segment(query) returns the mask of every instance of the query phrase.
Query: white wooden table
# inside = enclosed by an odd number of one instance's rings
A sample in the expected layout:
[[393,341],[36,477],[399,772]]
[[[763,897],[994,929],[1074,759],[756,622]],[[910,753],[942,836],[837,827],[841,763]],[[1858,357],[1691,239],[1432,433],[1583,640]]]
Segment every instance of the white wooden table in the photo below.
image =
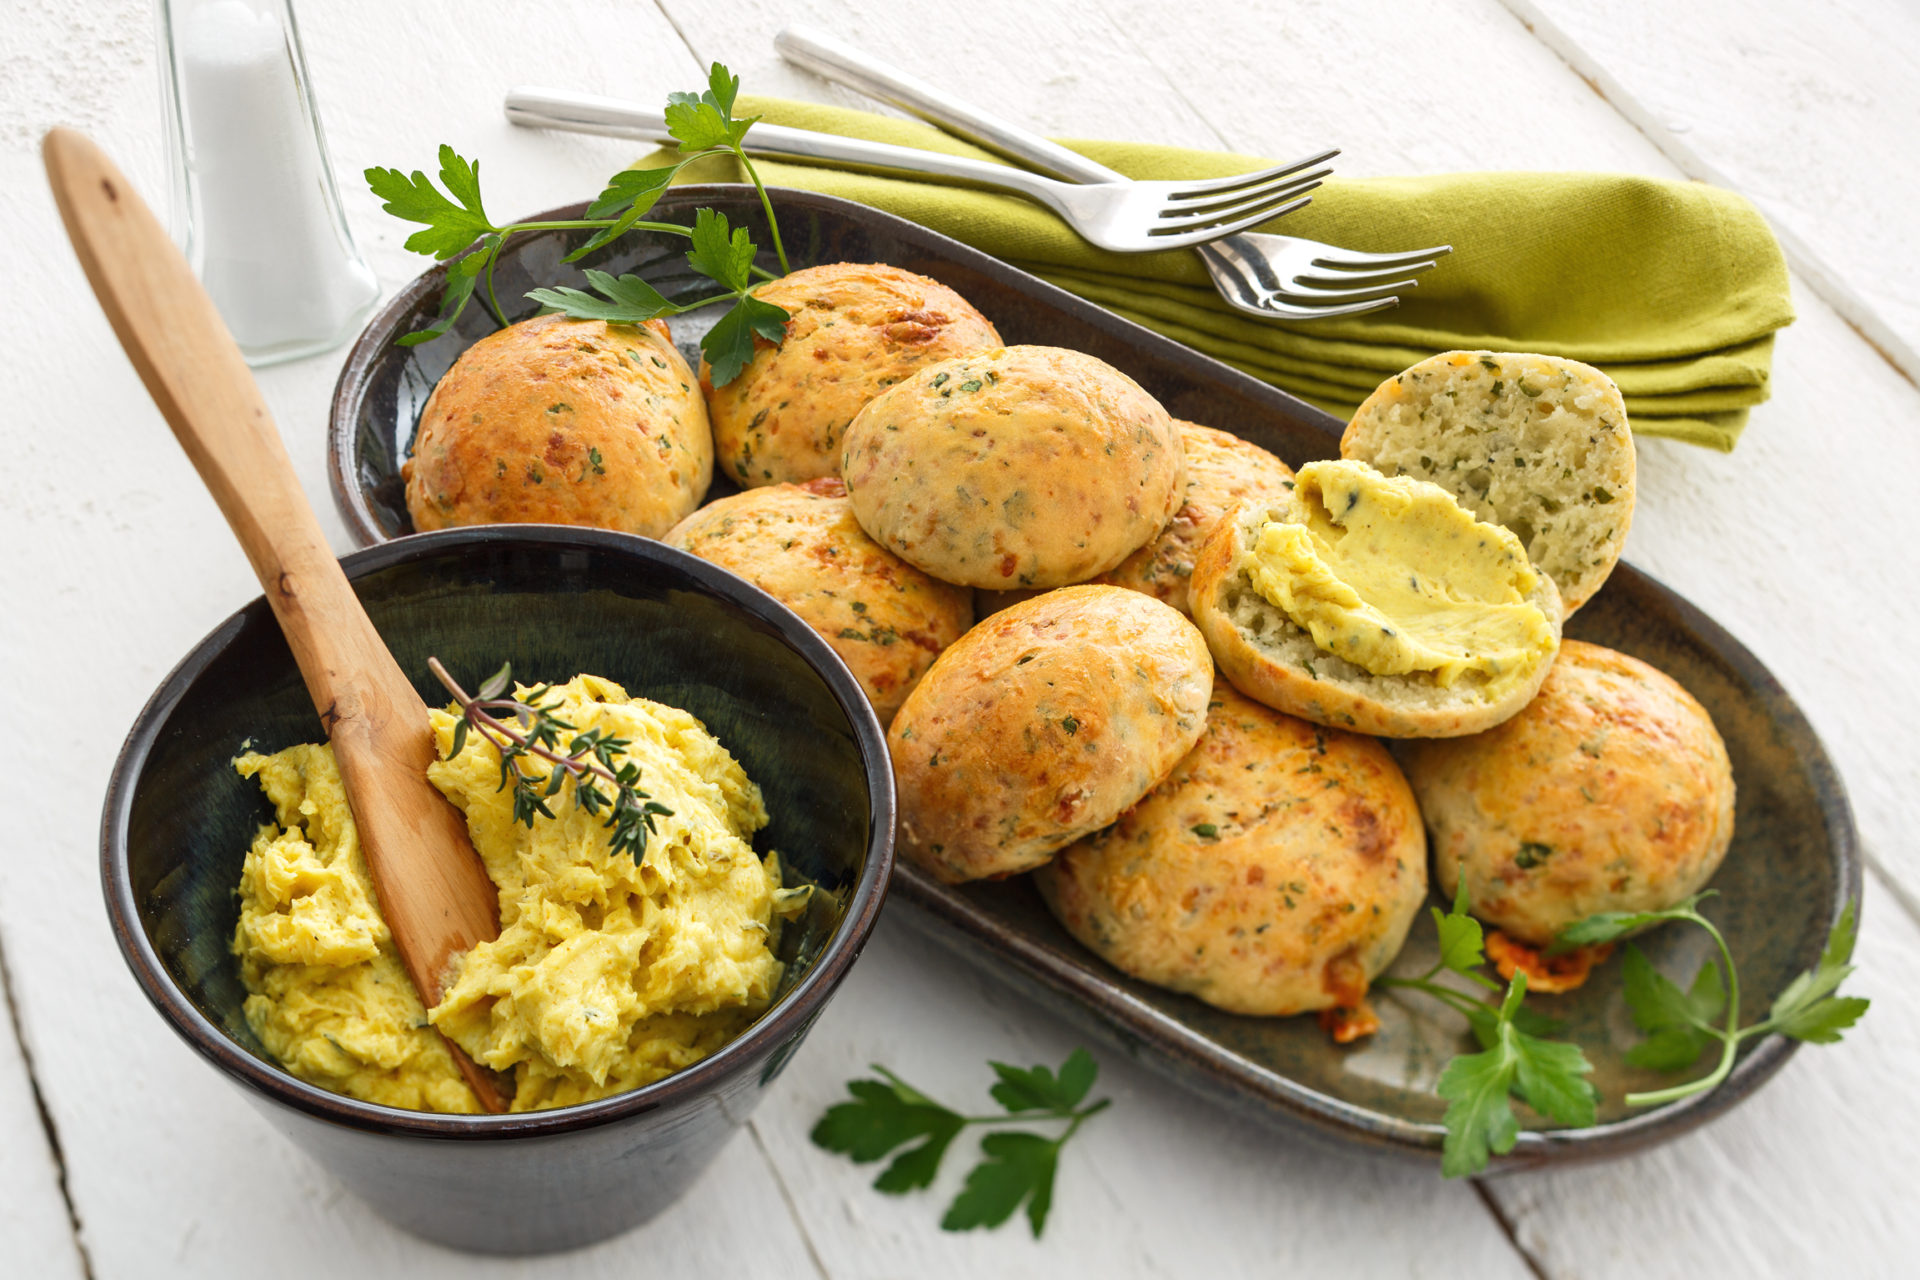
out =
[[[1777,671],[1825,736],[1850,786],[1871,862],[1857,988],[1875,1007],[1843,1047],[1804,1051],[1760,1094],[1706,1129],[1629,1160],[1470,1184],[1442,1182],[1429,1167],[1311,1149],[1237,1122],[1109,1055],[1101,1083],[1117,1103],[1067,1152],[1049,1232],[941,1233],[935,1222],[963,1169],[950,1167],[936,1197],[882,1198],[865,1170],[810,1148],[805,1132],[850,1076],[877,1060],[954,1099],[983,1097],[983,1058],[1058,1061],[1074,1041],[1014,993],[961,972],[890,920],[752,1125],[681,1205],[641,1231],[580,1254],[518,1263],[474,1260],[421,1244],[389,1227],[267,1126],[147,1009],[109,939],[95,871],[96,818],[114,748],[159,676],[215,622],[257,592],[245,563],[114,343],[60,235],[34,145],[55,122],[89,129],[150,193],[163,189],[150,16],[139,0],[0,0],[0,347],[6,354],[0,627],[13,697],[0,776],[0,928],[10,1020],[0,1019],[0,1274],[38,1277],[496,1275],[1132,1276],[1383,1274],[1519,1276],[1914,1274],[1920,1239],[1909,1172],[1920,1121],[1912,1090],[1919,1049],[1920,847],[1912,788],[1919,763],[1920,397],[1919,84],[1911,70],[1920,17],[1904,0],[1388,0],[1259,2],[775,0],[302,1],[302,30],[352,223],[390,289],[420,268],[354,175],[367,165],[428,166],[440,140],[485,160],[490,207],[509,214],[586,196],[629,155],[621,143],[514,131],[498,112],[506,86],[537,81],[650,99],[697,83],[707,59],[725,59],[753,91],[855,100],[778,64],[769,41],[790,20],[828,26],[972,97],[1066,135],[1118,136],[1277,155],[1332,141],[1348,174],[1503,168],[1612,169],[1722,181],[1760,201],[1790,248],[1800,320],[1779,339],[1774,392],[1732,457],[1649,441],[1629,557],[1707,608]],[[264,373],[266,391],[314,501],[333,520],[322,472],[325,408],[339,352]]]

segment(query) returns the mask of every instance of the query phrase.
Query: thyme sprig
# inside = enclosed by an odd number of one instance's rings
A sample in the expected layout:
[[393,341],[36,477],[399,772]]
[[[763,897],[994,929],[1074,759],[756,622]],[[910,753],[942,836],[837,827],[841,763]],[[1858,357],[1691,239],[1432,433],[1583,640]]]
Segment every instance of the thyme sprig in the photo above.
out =
[[[546,801],[559,795],[570,778],[573,782],[575,803],[588,815],[605,815],[601,824],[610,830],[609,845],[613,854],[628,853],[638,866],[643,857],[657,817],[674,814],[640,788],[639,766],[624,756],[631,741],[597,729],[580,730],[556,715],[557,696],[549,684],[531,686],[520,697],[506,696],[513,679],[509,662],[482,685],[476,695],[469,695],[435,657],[428,658],[428,667],[461,706],[461,718],[456,724],[448,758],[460,755],[471,729],[494,744],[500,755],[500,790],[513,789],[513,821],[531,827],[535,816],[556,817]],[[524,762],[535,756],[549,763],[546,773],[530,772]],[[562,734],[570,735],[563,747]]]

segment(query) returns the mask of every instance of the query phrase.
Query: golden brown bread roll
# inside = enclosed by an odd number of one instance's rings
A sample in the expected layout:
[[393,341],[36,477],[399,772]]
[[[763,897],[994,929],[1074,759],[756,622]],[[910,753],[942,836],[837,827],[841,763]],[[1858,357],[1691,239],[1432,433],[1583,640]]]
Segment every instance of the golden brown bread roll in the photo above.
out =
[[836,650],[860,683],[885,726],[940,652],[960,637],[973,622],[970,591],[934,580],[870,540],[853,517],[841,480],[830,476],[800,485],[774,485],[722,498],[700,509],[669,531],[663,540],[741,575],[795,611]]
[[1292,469],[1266,450],[1231,433],[1176,419],[1186,461],[1186,484],[1183,504],[1160,533],[1097,581],[1145,592],[1189,615],[1189,583],[1200,546],[1237,501],[1250,496],[1281,497],[1291,487]]
[[1427,893],[1425,841],[1412,791],[1387,751],[1374,739],[1319,727],[1253,702],[1222,682],[1215,685],[1204,737],[1166,779],[1115,823],[1064,849],[1033,876],[1049,908],[1073,936],[1123,972],[1236,1013],[1276,1016],[1358,1004],[1369,982],[1394,960]]
[[1184,458],[1173,421],[1156,401],[1122,372],[1090,356],[1053,347],[1017,346],[929,365],[871,401],[845,433],[842,468],[858,517],[871,536],[915,565],[943,580],[990,589],[1057,586],[1080,582],[1114,567],[1162,529],[1183,501]]
[[422,414],[411,457],[402,469],[409,512],[418,531],[485,523],[553,523],[591,526],[657,537],[698,506],[711,481],[713,440],[692,371],[672,344],[663,321],[627,327],[552,315],[527,319],[483,339],[464,352],[435,388]]
[[1112,821],[1170,771],[1203,732],[1213,669],[1202,638],[1189,621],[1155,599],[1116,587],[1080,586],[1054,591],[999,612],[975,627],[939,657],[896,715],[888,738],[899,796],[899,851],[949,884],[1029,870],[1072,841]]
[[1596,912],[1663,910],[1705,886],[1728,850],[1734,823],[1734,784],[1725,745],[1704,708],[1673,679],[1638,659],[1592,644],[1568,640],[1534,701],[1503,725],[1472,737],[1411,745],[1406,765],[1429,830],[1440,889],[1451,897],[1464,874],[1473,914],[1527,943],[1545,945],[1564,927]]
[[866,402],[922,365],[1002,345],[994,326],[958,293],[935,280],[885,264],[830,263],[796,271],[757,290],[756,297],[786,309],[791,317],[780,346],[757,339],[755,357],[731,383],[712,388],[709,368],[703,361],[701,374],[721,467],[737,483],[746,487],[838,475],[842,433]]

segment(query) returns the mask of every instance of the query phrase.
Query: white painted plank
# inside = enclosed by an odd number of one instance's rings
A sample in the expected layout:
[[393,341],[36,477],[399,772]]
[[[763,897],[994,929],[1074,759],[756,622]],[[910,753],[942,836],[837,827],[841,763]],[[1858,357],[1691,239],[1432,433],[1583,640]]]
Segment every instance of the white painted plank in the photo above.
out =
[[756,1122],[832,1275],[843,1280],[928,1275],[1017,1277],[1098,1276],[1408,1275],[1522,1277],[1527,1268],[1467,1184],[1441,1182],[1431,1165],[1337,1150],[1237,1118],[1102,1048],[1095,1095],[1114,1100],[1065,1147],[1046,1235],[1036,1244],[1021,1216],[994,1232],[942,1233],[937,1221],[978,1158],[978,1136],[961,1134],[931,1191],[893,1198],[870,1189],[880,1165],[859,1166],[811,1146],[807,1134],[825,1108],[846,1098],[844,1083],[881,1063],[958,1110],[991,1113],[989,1060],[1057,1065],[1080,1041],[1006,986],[975,974],[939,946],[914,934],[894,908]]
[[51,1280],[78,1279],[83,1275],[83,1262],[59,1183],[60,1171],[44,1133],[27,1064],[4,993],[0,991],[0,1136],[0,1252],[0,1256]]
[[[0,482],[8,546],[0,583],[10,604],[0,625],[10,665],[40,691],[65,690],[31,756],[14,746],[0,781],[0,801],[16,819],[0,869],[0,926],[99,1277],[257,1276],[264,1257],[286,1275],[597,1275],[653,1269],[665,1257],[697,1274],[752,1274],[767,1257],[805,1257],[764,1159],[748,1139],[732,1144],[690,1199],[650,1227],[601,1248],[535,1264],[481,1264],[394,1231],[279,1136],[159,1022],[128,978],[106,927],[95,870],[96,819],[114,746],[168,665],[257,588],[213,507],[125,362],[66,248],[31,144],[49,123],[78,118],[150,193],[161,170],[145,6],[106,16],[134,34],[104,50],[84,46],[95,25],[48,4],[9,18],[9,41],[55,52],[57,94],[40,78],[3,82],[9,145],[0,159],[0,211],[8,242],[33,249],[8,261],[19,297],[47,303],[0,313],[0,340],[9,352],[11,420],[45,427],[13,437],[16,464]],[[651,11],[582,3],[522,31],[511,6],[436,10],[365,2],[304,9],[304,34],[350,212],[390,287],[420,269],[353,175],[369,164],[430,167],[439,140],[486,158],[489,196],[502,214],[590,195],[602,163],[504,124],[498,94],[519,77],[586,72],[686,84],[695,68],[667,24]],[[323,481],[325,405],[341,352],[261,375],[309,492],[345,550]],[[13,1229],[12,1214],[48,1216],[32,1185],[39,1135],[29,1108],[0,1180],[7,1232],[8,1263],[46,1251]],[[0,1123],[15,1124],[17,1060],[1,1050]],[[68,1235],[63,1209],[50,1226]]]
[[1920,78],[1913,74],[1914,49],[1920,46],[1920,10],[1896,0],[1808,0],[1788,5],[1699,0],[1677,6],[1653,0],[1504,0],[1689,175],[1740,190],[1755,200],[1778,228],[1795,268],[1912,379],[1920,382],[1920,239],[1914,122],[1920,119]]
[[[27,376],[7,390],[22,432],[0,493],[11,558],[0,567],[0,636],[14,667],[67,700],[25,768],[0,771],[18,857],[0,860],[0,922],[100,1275],[232,1275],[260,1249],[349,1272],[596,1274],[684,1261],[711,1273],[809,1265],[755,1147],[737,1142],[693,1199],[638,1236],[535,1267],[482,1266],[392,1233],[277,1137],[161,1027],[125,977],[104,925],[92,868],[93,825],[111,746],[168,663],[254,587],[197,483],[153,414],[65,257],[29,142],[60,113],[95,130],[150,190],[160,171],[143,5],[68,8],[43,0],[10,12],[0,99],[0,243],[31,248],[10,258],[17,295],[45,303],[0,314],[0,340]],[[803,1133],[846,1078],[877,1057],[956,1097],[979,1097],[985,1055],[1057,1059],[1071,1044],[1021,1000],[969,978],[888,927],[755,1123],[832,1274],[1031,1274],[1098,1267],[1108,1276],[1290,1270],[1513,1274],[1515,1260],[1463,1191],[1415,1169],[1287,1147],[1112,1061],[1104,1074],[1118,1104],[1069,1156],[1049,1240],[939,1233],[937,1197],[895,1203],[867,1190],[868,1173],[808,1147]],[[995,1],[973,28],[1018,36],[958,43],[940,5],[668,4],[701,58],[726,57],[757,91],[823,94],[817,82],[778,69],[766,41],[784,21],[815,21],[1052,131],[1284,153],[1326,137],[1347,147],[1347,173],[1511,167],[1673,168],[1493,0],[1246,8],[1189,4],[1177,23],[1143,6]],[[1901,774],[1914,761],[1914,707],[1873,672],[1906,670],[1914,516],[1876,476],[1913,474],[1915,399],[1836,319],[1801,299],[1806,318],[1781,341],[1777,391],[1732,459],[1650,444],[1641,519],[1628,553],[1720,616],[1779,671],[1833,743],[1884,862],[1911,886],[1918,858],[1899,821]],[[536,22],[507,2],[391,6],[360,0],[302,9],[308,50],[352,219],[389,287],[419,267],[351,175],[370,163],[425,168],[442,139],[485,159],[490,207],[515,214],[585,196],[630,147],[510,129],[498,118],[499,93],[512,82],[564,83],[646,98],[693,81],[696,62],[652,11],[605,1],[548,6]],[[1652,1235],[1664,1203],[1706,1199],[1762,1238],[1792,1211],[1847,1213],[1856,1264],[1867,1273],[1913,1244],[1881,1212],[1898,1166],[1861,1155],[1920,1138],[1888,1072],[1913,1051],[1910,1017],[1883,1002],[1860,1044],[1803,1054],[1780,1083],[1698,1139],[1635,1163],[1626,1222]],[[1601,1242],[1614,1219],[1589,1196],[1513,1181],[1501,1188],[1529,1246],[1567,1275],[1593,1272],[1592,1252],[1552,1240]],[[324,505],[322,429],[337,354],[268,373],[264,381],[310,493]],[[1864,957],[1880,1000],[1920,968],[1884,894],[1870,904]],[[1712,1271],[1722,1236],[1681,1234],[1661,1257]],[[1804,1090],[1816,1120],[1834,1111],[1842,1085],[1875,1127],[1803,1123]],[[1755,1177],[1749,1158],[1775,1152],[1774,1123],[1793,1135],[1792,1168]],[[1761,1132],[1727,1157],[1692,1153],[1752,1117]],[[743,1231],[716,1186],[747,1196],[766,1213]],[[1790,582],[1818,584],[1829,602],[1814,610]],[[1797,535],[1784,518],[1811,509],[1822,524]]]
[[1489,1186],[1515,1224],[1519,1241],[1554,1277],[1680,1279],[1702,1276],[1854,1276],[1869,1278],[1909,1275],[1920,1252],[1920,1216],[1911,1212],[1910,1153],[1920,1126],[1920,1105],[1912,1092],[1913,1064],[1920,1055],[1920,997],[1912,978],[1920,969],[1920,928],[1872,884],[1856,959],[1862,969],[1847,990],[1874,1000],[1866,1019],[1838,1046],[1803,1046],[1774,1081],[1718,1121],[1669,1145],[1608,1163],[1495,1179]]

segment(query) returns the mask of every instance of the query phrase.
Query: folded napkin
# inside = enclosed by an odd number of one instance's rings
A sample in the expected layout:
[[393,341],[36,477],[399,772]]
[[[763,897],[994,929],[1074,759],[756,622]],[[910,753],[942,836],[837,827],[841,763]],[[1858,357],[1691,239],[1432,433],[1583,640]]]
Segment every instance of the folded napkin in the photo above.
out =
[[[763,182],[842,196],[929,226],[1346,418],[1385,379],[1435,352],[1460,348],[1526,351],[1571,357],[1602,367],[1621,387],[1635,431],[1730,451],[1753,406],[1767,399],[1773,333],[1793,320],[1787,275],[1780,249],[1761,215],[1743,197],[1705,184],[1589,173],[1482,173],[1410,178],[1329,179],[1307,207],[1261,229],[1366,251],[1397,252],[1448,242],[1455,248],[1391,309],[1358,317],[1287,323],[1255,320],[1227,307],[1194,252],[1121,255],[1091,247],[1051,213],[1021,198],[964,187],[756,159]],[[806,102],[742,97],[735,112],[780,124],[991,160],[997,158],[923,123]],[[1212,177],[1262,168],[1264,159],[1143,144],[1065,140],[1062,144],[1135,179]],[[684,172],[682,181],[739,181],[737,163],[715,159]]]

